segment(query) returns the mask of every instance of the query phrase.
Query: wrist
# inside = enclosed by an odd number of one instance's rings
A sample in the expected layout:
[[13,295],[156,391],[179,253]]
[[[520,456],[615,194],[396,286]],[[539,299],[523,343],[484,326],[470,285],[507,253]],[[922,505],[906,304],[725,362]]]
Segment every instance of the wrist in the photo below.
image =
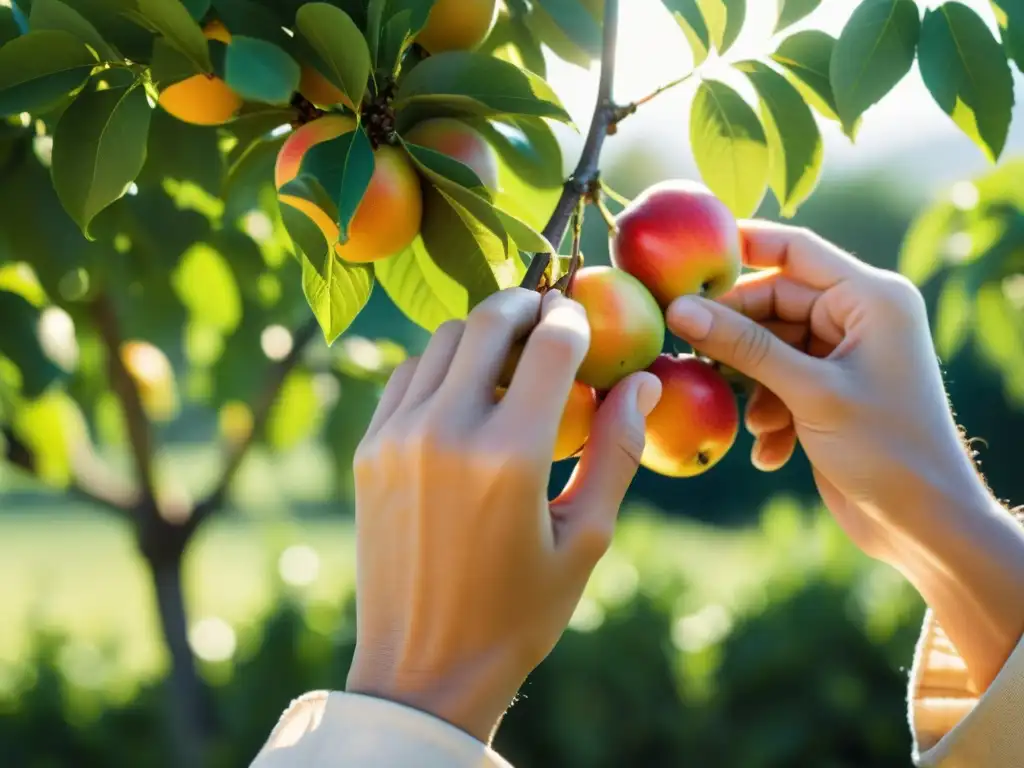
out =
[[506,710],[514,697],[521,681],[512,684],[506,681],[507,675],[499,674],[491,664],[482,662],[441,671],[404,671],[389,661],[361,659],[358,649],[346,682],[346,691],[382,699],[415,709],[445,721],[486,744],[490,743]]

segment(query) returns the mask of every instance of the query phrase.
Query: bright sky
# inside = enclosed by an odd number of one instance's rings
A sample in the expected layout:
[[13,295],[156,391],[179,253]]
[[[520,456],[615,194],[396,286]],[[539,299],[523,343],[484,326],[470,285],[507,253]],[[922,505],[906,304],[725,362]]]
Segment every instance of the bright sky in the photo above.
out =
[[[826,142],[826,167],[836,168],[850,162],[864,163],[897,150],[903,146],[962,136],[949,119],[938,109],[925,88],[915,65],[909,76],[878,105],[868,112],[855,149],[832,122],[820,121]],[[660,0],[623,0],[616,88],[617,100],[626,103],[689,71],[691,55],[679,28],[669,19]],[[653,134],[670,137],[678,131],[684,138],[688,135],[687,106],[694,86],[684,87],[677,92],[665,94],[624,124],[620,135],[624,144],[629,136],[651,140]],[[551,62],[548,78],[585,131],[596,93],[596,69],[589,73],[556,60]],[[770,38],[776,11],[775,0],[747,0],[748,18],[743,34],[726,56],[730,59],[750,58],[772,52],[778,43]],[[837,36],[860,0],[824,0],[819,9],[805,20],[785,31],[782,36],[805,27],[821,28]],[[749,85],[743,77],[716,62],[708,62],[707,75],[727,81],[749,96]],[[997,29],[989,0],[961,0],[976,10],[993,30]],[[1024,80],[1015,71],[1019,103],[1024,108]],[[1024,143],[1019,140],[1008,145],[1007,152],[1024,152]],[[929,0],[921,5],[936,7],[940,0]],[[979,169],[984,168],[984,158],[978,150]],[[963,137],[968,153],[974,147]],[[685,150],[675,157],[682,162]],[[1024,114],[1018,109],[1018,121]]]

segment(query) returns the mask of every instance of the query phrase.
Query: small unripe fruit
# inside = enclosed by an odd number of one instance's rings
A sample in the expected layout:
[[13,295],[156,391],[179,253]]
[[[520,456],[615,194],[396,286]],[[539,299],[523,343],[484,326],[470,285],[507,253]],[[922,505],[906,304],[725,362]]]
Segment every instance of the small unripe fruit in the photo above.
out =
[[[339,227],[330,215],[311,202],[291,195],[279,194],[280,201],[301,211],[317,224],[329,242],[334,243],[337,255],[348,262],[365,263],[389,257],[407,248],[418,234],[422,220],[422,193],[419,178],[405,153],[400,148],[384,145],[375,150],[375,168],[370,184],[349,226],[349,240],[343,244],[339,242]],[[278,155],[275,170],[275,183],[279,190],[298,175],[305,153],[314,145],[334,139],[355,129],[356,121],[349,116],[329,115],[308,123],[294,131],[284,143]]]
[[673,180],[654,185],[639,196],[616,218],[617,228],[610,241],[611,259],[613,265],[637,277],[650,291],[663,309],[683,294],[701,294],[709,298],[720,296],[732,288],[741,272],[741,243],[737,222],[729,209],[702,184],[684,180]]
[[437,0],[430,13],[426,25],[416,38],[416,42],[433,55],[448,51],[471,50],[476,48],[484,42],[496,22],[499,9],[497,0]]
[[[243,105],[243,100],[221,78],[203,74],[198,74],[167,87],[159,95],[158,102],[163,109],[181,121],[197,125],[221,125],[231,120]],[[215,40],[229,45],[232,39],[228,30],[219,22],[214,21],[204,27],[204,34],[208,40]]]
[[[579,382],[574,382],[570,392],[560,421],[552,458],[554,462],[570,459],[580,453],[589,438],[593,420],[598,408],[597,394],[593,388]],[[499,386],[496,390],[496,401],[501,401],[506,391],[505,387]]]
[[739,428],[739,410],[732,388],[722,375],[711,365],[692,355],[673,356],[661,355],[648,370],[662,382],[662,398],[646,420],[646,443],[641,463],[650,470],[669,477],[690,477],[702,474],[719,462],[734,444]]
[[659,355],[664,345],[665,321],[659,306],[650,293],[636,278],[625,272],[608,267],[598,266],[580,269],[576,274],[571,296],[585,308],[591,331],[590,347],[577,375],[577,379],[599,390],[607,390],[630,374],[647,368]]
[[499,163],[497,153],[480,132],[464,122],[453,118],[436,118],[417,124],[406,134],[405,139],[411,143],[429,148],[461,162],[473,170],[486,188],[496,191],[499,186]]

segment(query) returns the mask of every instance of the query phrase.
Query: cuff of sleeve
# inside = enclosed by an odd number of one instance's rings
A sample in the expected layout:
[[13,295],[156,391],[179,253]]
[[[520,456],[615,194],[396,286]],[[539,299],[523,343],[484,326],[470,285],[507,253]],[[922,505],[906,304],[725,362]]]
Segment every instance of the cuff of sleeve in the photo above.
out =
[[349,693],[320,691],[307,694],[294,701],[282,716],[251,768],[271,768],[301,766],[316,768],[340,765],[365,766],[373,765],[378,768],[407,768],[413,764],[422,768],[513,768],[506,761],[486,745],[446,722],[423,712],[390,701]]
[[920,768],[1000,768],[1018,765],[1024,750],[1024,730],[1020,726],[1021,713],[1024,709],[1024,638],[987,691],[980,695],[971,686],[966,664],[929,611],[918,645],[911,675],[909,697],[909,716],[914,739],[914,761]]

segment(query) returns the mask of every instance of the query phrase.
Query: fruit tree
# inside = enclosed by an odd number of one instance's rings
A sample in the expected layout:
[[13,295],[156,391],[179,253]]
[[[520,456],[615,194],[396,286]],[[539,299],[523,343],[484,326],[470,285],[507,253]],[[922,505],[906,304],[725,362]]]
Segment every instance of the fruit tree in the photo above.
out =
[[[853,142],[862,121],[916,63],[939,108],[995,163],[1004,151],[1014,98],[1011,67],[1024,65],[1024,8],[1014,0],[992,0],[985,17],[959,1],[862,0],[837,38],[812,27],[819,0],[780,0],[758,56],[734,57],[733,44],[745,26],[748,0],[663,0],[665,20],[679,26],[678,57],[693,64],[689,74],[632,103],[614,99],[617,24],[631,3],[592,0],[0,0],[0,423],[6,460],[27,476],[115,512],[131,524],[153,582],[173,672],[168,697],[180,765],[196,766],[215,727],[187,640],[180,577],[181,556],[195,531],[222,508],[246,453],[256,444],[285,449],[322,427],[344,465],[379,386],[402,353],[394,344],[342,337],[378,288],[416,326],[431,331],[506,286],[565,291],[585,305],[593,330],[592,346],[568,401],[553,460],[578,454],[601,393],[632,372],[648,368],[663,380],[666,396],[650,420],[645,466],[666,476],[685,477],[709,470],[735,440],[740,416],[732,390],[712,361],[666,354],[665,306],[682,293],[723,294],[740,276],[742,247],[735,219],[754,214],[769,191],[790,217],[814,191],[823,165],[821,121],[834,121]],[[692,151],[702,180],[662,182],[631,201],[622,200],[600,175],[602,147],[618,126],[666,90],[687,84],[693,94],[688,126],[673,151]],[[600,72],[598,99],[574,170],[566,181],[553,123],[578,128],[545,76],[551,57]],[[183,489],[161,460],[160,443],[182,437],[181,412],[209,415],[211,428],[187,436],[220,440],[224,459],[209,489]],[[594,212],[609,225],[611,266],[582,266],[581,222]],[[986,213],[1020,229],[1020,196]],[[743,84],[707,76],[708,63],[725,64]],[[131,461],[124,478],[109,463],[119,445]],[[951,277],[958,291],[975,284],[969,272]],[[513,349],[505,378],[516,375]]]

